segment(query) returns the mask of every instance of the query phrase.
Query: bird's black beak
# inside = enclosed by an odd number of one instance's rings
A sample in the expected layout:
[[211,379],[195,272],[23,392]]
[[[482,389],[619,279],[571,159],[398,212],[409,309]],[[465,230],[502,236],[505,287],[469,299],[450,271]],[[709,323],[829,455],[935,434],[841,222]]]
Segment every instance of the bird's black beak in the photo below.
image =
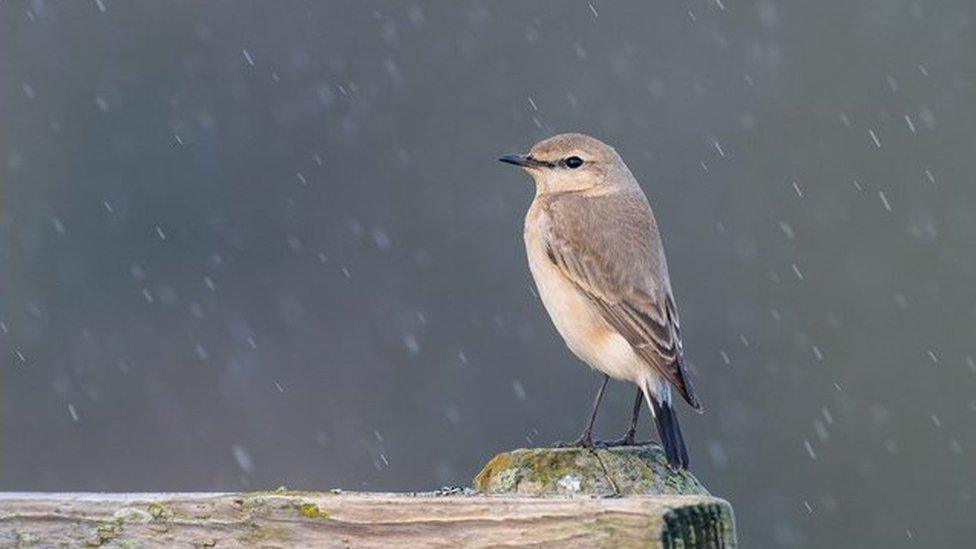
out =
[[544,163],[534,159],[530,156],[523,154],[509,154],[499,158],[499,161],[526,168],[536,168],[542,166]]

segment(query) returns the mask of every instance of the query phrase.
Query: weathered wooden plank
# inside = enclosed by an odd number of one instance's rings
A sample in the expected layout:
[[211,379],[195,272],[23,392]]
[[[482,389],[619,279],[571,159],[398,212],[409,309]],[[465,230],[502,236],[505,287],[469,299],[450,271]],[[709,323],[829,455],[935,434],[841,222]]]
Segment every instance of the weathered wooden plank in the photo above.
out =
[[0,546],[46,546],[171,547],[175,546],[222,547],[426,547],[546,546],[577,547],[734,547],[736,542],[732,510],[727,502],[710,496],[696,495],[605,498],[588,496],[566,497],[540,497],[467,495],[331,493],[280,491],[271,493],[81,494],[0,493]]

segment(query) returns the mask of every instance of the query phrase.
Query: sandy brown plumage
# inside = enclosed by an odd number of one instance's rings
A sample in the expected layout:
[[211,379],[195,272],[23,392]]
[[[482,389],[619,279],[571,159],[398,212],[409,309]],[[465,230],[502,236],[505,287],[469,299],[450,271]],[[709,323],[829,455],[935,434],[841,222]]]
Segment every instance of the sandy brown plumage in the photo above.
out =
[[669,278],[667,264],[654,215],[644,193],[616,151],[599,140],[580,134],[561,134],[536,144],[528,155],[509,155],[500,160],[523,167],[536,181],[536,196],[525,218],[525,241],[529,264],[541,298],[555,326],[572,352],[592,367],[606,374],[586,428],[577,443],[590,445],[592,427],[606,382],[610,377],[635,383],[639,389],[630,429],[623,442],[633,442],[641,396],[646,400],[654,415],[670,463],[677,468],[688,466],[687,450],[671,402],[672,387],[695,409],[702,410],[685,367],[677,310]]
[[590,196],[584,191],[555,193],[543,199],[541,207],[547,211],[551,220],[547,237],[547,255],[566,277],[600,309],[603,319],[626,339],[648,366],[656,370],[675,386],[688,403],[699,411],[702,407],[685,369],[678,317],[667,270],[667,266],[655,219],[643,193],[628,191]]

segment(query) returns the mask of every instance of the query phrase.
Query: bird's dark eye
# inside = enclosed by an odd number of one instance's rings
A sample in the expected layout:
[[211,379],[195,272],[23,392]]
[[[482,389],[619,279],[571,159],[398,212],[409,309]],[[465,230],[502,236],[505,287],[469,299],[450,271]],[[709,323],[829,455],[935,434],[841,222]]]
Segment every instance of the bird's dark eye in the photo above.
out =
[[581,166],[585,162],[579,157],[575,156],[571,156],[565,160],[566,166],[572,169],[575,169]]

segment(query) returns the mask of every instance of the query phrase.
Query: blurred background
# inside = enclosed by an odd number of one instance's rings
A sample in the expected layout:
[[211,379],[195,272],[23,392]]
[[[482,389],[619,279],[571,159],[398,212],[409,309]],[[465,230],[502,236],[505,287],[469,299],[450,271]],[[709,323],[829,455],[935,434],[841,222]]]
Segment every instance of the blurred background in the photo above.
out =
[[[818,2],[699,0],[657,3],[475,2],[36,2],[0,3],[2,166],[0,211],[0,490],[147,491],[272,489],[418,490],[466,484],[495,451],[576,437],[600,379],[567,351],[534,293],[521,238],[523,217],[535,190],[526,175],[495,160],[560,131],[584,131],[614,144],[640,180],[662,227],[690,361],[707,414],[681,413],[694,471],[712,491],[734,503],[743,544],[749,547],[953,546],[972,539],[976,470],[976,177],[976,7],[969,0]],[[614,383],[598,422],[598,436],[613,439],[625,429],[633,388]]]

